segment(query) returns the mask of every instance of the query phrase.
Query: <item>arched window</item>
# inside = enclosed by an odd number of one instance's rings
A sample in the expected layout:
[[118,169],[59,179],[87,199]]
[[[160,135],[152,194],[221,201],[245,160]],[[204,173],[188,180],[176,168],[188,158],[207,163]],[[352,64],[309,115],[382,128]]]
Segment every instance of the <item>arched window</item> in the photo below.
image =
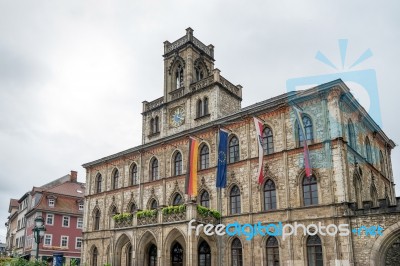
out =
[[149,259],[149,264],[147,265],[152,266],[157,266],[157,246],[153,244],[152,244],[149,249],[148,255]]
[[183,87],[184,81],[183,68],[181,64],[179,63],[176,68],[175,73],[176,85],[176,89],[178,89],[182,87]]
[[314,175],[310,177],[304,177],[302,182],[303,194],[304,206],[306,206],[318,204],[318,192],[317,181]]
[[201,194],[200,199],[200,205],[204,207],[209,208],[210,205],[209,200],[209,193],[206,191],[205,191]]
[[379,205],[378,199],[378,195],[377,190],[374,184],[372,184],[371,189],[371,196],[372,206],[374,207],[378,207]]
[[310,236],[312,235],[308,236],[306,246],[307,244],[307,252],[308,266],[323,266],[323,257],[321,240],[318,235]]
[[209,167],[209,149],[207,145],[203,145],[200,150],[200,170],[205,169]]
[[[313,127],[311,119],[307,116],[303,116],[302,119],[305,133],[307,142],[308,141],[312,141],[313,139]],[[301,147],[305,144],[303,142],[304,140],[304,139],[302,131],[300,128],[300,124],[301,123],[297,122],[298,141],[298,146]]]
[[203,104],[201,99],[198,100],[196,106],[197,104],[197,116],[198,118],[202,116],[203,116]]
[[382,151],[379,151],[380,161],[380,167],[382,175],[386,176],[386,166],[384,158]]
[[159,128],[159,118],[157,115],[155,118],[155,133],[158,133],[160,131]]
[[271,210],[276,209],[276,192],[275,183],[270,179],[268,179],[264,185],[264,210]]
[[174,266],[183,266],[183,249],[181,245],[177,242],[174,242],[176,243],[172,246],[171,253],[171,265]]
[[239,239],[237,238],[236,238],[232,241],[231,250],[231,265],[234,266],[241,266],[243,265],[242,250],[242,245]]
[[112,217],[117,214],[118,214],[118,210],[117,210],[116,206],[113,206],[110,212],[111,217]]
[[198,265],[201,266],[211,266],[211,249],[207,242],[204,239],[200,244],[198,250]]
[[101,174],[98,174],[96,178],[96,193],[101,193],[102,191],[102,178]]
[[230,139],[229,144],[229,163],[233,163],[239,161],[239,142],[237,137],[234,136]]
[[113,176],[113,189],[118,189],[119,173],[119,171],[117,170],[115,170]]
[[209,98],[205,97],[203,103],[203,115],[207,115],[209,114],[208,105],[208,99]]
[[202,64],[196,64],[195,67],[195,71],[196,79],[194,80],[198,81],[202,80],[205,76],[205,73],[204,68]]
[[156,119],[152,118],[150,120],[150,133],[152,134],[156,133],[155,124],[155,120]]
[[365,138],[366,153],[366,157],[368,162],[371,163],[372,163],[372,156],[371,145],[368,137]]
[[98,209],[95,211],[94,220],[94,230],[100,230],[100,221],[101,215],[99,210]]
[[272,266],[279,265],[279,245],[277,240],[274,236],[270,236],[267,240],[266,245],[266,252],[267,262],[267,266]]
[[177,152],[174,158],[174,174],[175,176],[183,174],[182,173],[182,154],[179,152]]
[[137,165],[134,163],[131,168],[131,177],[130,184],[132,185],[136,185],[138,180],[137,181],[138,176],[138,172]]
[[128,266],[132,266],[133,265],[132,260],[132,245],[128,245],[130,246],[127,249],[127,254],[126,252],[127,259],[126,257],[127,264]]
[[233,214],[237,214],[241,213],[241,204],[240,191],[237,185],[233,186],[230,192],[230,213]]
[[181,195],[178,193],[174,196],[172,204],[174,206],[182,205],[183,204],[183,200]]
[[133,213],[137,211],[137,206],[133,203],[131,203],[130,208],[130,213]]
[[98,266],[98,251],[96,247],[95,246],[92,252],[92,264],[90,265],[94,266]]
[[153,158],[153,160],[151,162],[151,175],[150,173],[151,179],[152,181],[157,180],[159,175],[158,170],[158,162],[157,158]]
[[349,120],[348,125],[349,144],[351,148],[352,147],[355,151],[356,147],[356,138],[354,126],[351,120]]
[[157,209],[158,205],[156,200],[154,198],[151,202],[150,207],[151,210]]
[[272,131],[269,127],[265,127],[265,128],[263,131],[263,136],[264,154],[266,155],[271,154],[274,152],[273,135]]

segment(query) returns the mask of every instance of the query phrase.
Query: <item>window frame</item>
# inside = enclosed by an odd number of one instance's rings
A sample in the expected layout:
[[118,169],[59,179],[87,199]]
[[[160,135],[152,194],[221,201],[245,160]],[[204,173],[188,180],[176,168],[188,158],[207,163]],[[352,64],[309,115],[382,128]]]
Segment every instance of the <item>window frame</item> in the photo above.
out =
[[[210,208],[210,195],[208,191],[206,190],[204,190],[200,195],[200,205],[207,208]],[[207,196],[207,197],[205,200],[204,197],[205,193]],[[204,204],[205,203],[207,204]],[[208,206],[205,206],[206,205]]]
[[[60,240],[60,247],[65,248],[69,248],[69,236],[63,235],[61,235]],[[66,245],[63,245],[63,238],[66,239]]]
[[[43,238],[43,246],[52,246],[52,239],[53,235],[51,234],[45,234]],[[48,244],[46,244],[46,239],[47,241],[46,237],[49,237],[50,241],[50,243]]]
[[[50,226],[54,225],[54,221],[55,215],[52,213],[46,213],[46,223],[44,224],[48,225],[52,225]],[[51,221],[53,222],[49,223],[48,222],[49,216],[51,216]]]
[[138,167],[136,163],[133,163],[131,167],[130,178],[130,184],[131,186],[136,185],[137,185],[138,181],[137,183],[138,171]]
[[[231,256],[231,265],[239,266],[243,266],[243,245],[240,240],[239,238],[235,237],[232,241],[230,246]],[[237,251],[237,255],[236,252],[233,251]],[[239,248],[239,243],[240,245],[240,247]],[[236,263],[233,262],[236,261]]]
[[159,179],[159,162],[157,158],[156,157],[152,157],[154,158],[152,159],[150,164],[151,170],[151,180],[149,181],[155,181]]
[[[265,249],[266,251],[266,265],[279,265],[280,263],[280,256],[279,243],[276,237],[274,236],[269,236],[266,241]],[[272,257],[272,264],[270,264],[270,257]],[[278,264],[276,264],[276,257],[278,260]]]
[[[239,140],[237,136],[233,135],[229,140],[228,147],[229,153],[228,162],[230,163],[234,163],[240,161],[240,151]],[[236,141],[234,144],[233,141]]]
[[200,164],[200,170],[208,169],[210,166],[210,155],[209,148],[207,144],[203,144],[200,148],[199,154],[200,153],[199,159],[200,161],[199,166]]
[[[71,218],[70,216],[63,215],[62,222],[62,227],[67,228],[71,227],[70,226]],[[65,218],[67,218],[68,224],[69,225],[65,225]]]
[[[229,204],[230,214],[233,215],[237,214],[241,214],[241,193],[240,189],[237,185],[233,185],[229,193]],[[235,207],[233,206],[234,204],[235,206]],[[233,194],[234,193],[236,194]]]
[[[312,120],[310,116],[305,114],[303,114],[302,117],[302,122],[304,126],[304,129],[306,136],[307,143],[313,143],[314,139],[314,132],[313,127],[314,125]],[[297,132],[297,141],[298,147],[302,147],[304,146],[303,143],[304,140],[301,129],[300,128],[300,122],[296,120],[297,126],[296,130]],[[309,121],[309,125],[305,125],[307,124],[305,120]]]
[[[277,208],[277,204],[276,187],[275,182],[270,178],[265,181],[263,188],[263,197],[264,207],[264,211],[269,211],[278,209]],[[272,183],[272,186],[267,187],[267,186]],[[269,203],[267,203],[267,199],[269,199]],[[268,205],[268,209],[267,207]]]
[[263,146],[264,151],[264,155],[268,155],[274,153],[274,146],[273,137],[273,133],[272,129],[268,126],[266,126],[263,130],[262,134]]
[[[318,182],[317,178],[313,175],[310,177],[308,177],[304,176],[302,180],[302,190],[303,202],[303,206],[311,206],[318,205],[319,203],[319,193]],[[306,203],[306,199],[310,199],[310,204]],[[305,196],[307,192],[309,196],[310,194],[310,197],[305,197]],[[316,197],[314,195],[313,197],[313,192],[316,192]],[[308,188],[306,192],[305,190],[305,186],[306,187]],[[312,189],[315,188],[315,190]],[[316,202],[315,201],[316,198]]]
[[96,193],[101,193],[102,191],[102,175],[100,174],[99,173],[96,177]]
[[[321,239],[318,235],[308,235],[306,239],[306,249],[307,265],[311,266],[320,265],[324,265],[324,256],[323,247]],[[319,260],[314,256],[314,260],[312,264],[311,262],[310,253],[313,254],[320,254],[321,258],[321,264],[317,264]],[[319,243],[315,244],[316,243],[310,243],[315,237]],[[319,247],[320,248],[320,252],[317,253],[315,250]]]
[[[173,172],[174,176],[177,176],[182,175],[183,169],[182,171],[183,164],[182,153],[179,151],[177,151],[174,156],[173,167]],[[179,155],[179,159],[178,157]]]
[[116,169],[113,171],[112,182],[112,189],[115,190],[119,188],[119,173],[118,169]]
[[[75,240],[75,249],[82,249],[83,242],[83,238],[81,237],[76,237]],[[78,243],[80,242],[80,247],[78,247]]]
[[[83,229],[83,225],[84,221],[83,217],[77,217],[77,221],[76,226],[77,229]],[[81,226],[78,225],[81,224]]]
[[95,212],[93,226],[93,231],[99,231],[100,229],[101,217],[101,213],[99,209],[96,209]]
[[48,201],[48,206],[51,207],[55,207],[55,199],[53,198],[49,198]]

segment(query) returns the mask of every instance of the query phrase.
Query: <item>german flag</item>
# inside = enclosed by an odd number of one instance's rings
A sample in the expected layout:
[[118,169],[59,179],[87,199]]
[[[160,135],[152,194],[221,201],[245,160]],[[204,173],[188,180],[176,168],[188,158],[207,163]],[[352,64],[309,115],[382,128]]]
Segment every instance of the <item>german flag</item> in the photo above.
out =
[[191,196],[196,196],[197,194],[197,174],[198,152],[198,140],[191,137],[189,139],[189,146],[188,163],[186,176],[185,185],[185,193]]

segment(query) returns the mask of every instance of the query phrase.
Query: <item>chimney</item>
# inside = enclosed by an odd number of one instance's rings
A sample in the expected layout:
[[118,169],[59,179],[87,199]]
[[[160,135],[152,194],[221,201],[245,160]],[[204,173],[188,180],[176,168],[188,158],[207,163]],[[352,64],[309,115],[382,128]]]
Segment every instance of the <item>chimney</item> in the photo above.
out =
[[75,171],[71,170],[70,177],[70,182],[72,182],[76,183],[77,181],[77,171]]

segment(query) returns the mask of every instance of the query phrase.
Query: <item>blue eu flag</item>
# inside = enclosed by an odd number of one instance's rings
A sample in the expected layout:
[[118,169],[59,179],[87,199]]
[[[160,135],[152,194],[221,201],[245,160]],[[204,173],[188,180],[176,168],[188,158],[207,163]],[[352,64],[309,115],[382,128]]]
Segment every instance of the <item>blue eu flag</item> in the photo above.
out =
[[216,187],[219,188],[224,188],[226,187],[227,179],[227,152],[228,138],[228,134],[226,131],[220,130],[219,133],[219,138],[218,157],[217,176],[216,183]]

